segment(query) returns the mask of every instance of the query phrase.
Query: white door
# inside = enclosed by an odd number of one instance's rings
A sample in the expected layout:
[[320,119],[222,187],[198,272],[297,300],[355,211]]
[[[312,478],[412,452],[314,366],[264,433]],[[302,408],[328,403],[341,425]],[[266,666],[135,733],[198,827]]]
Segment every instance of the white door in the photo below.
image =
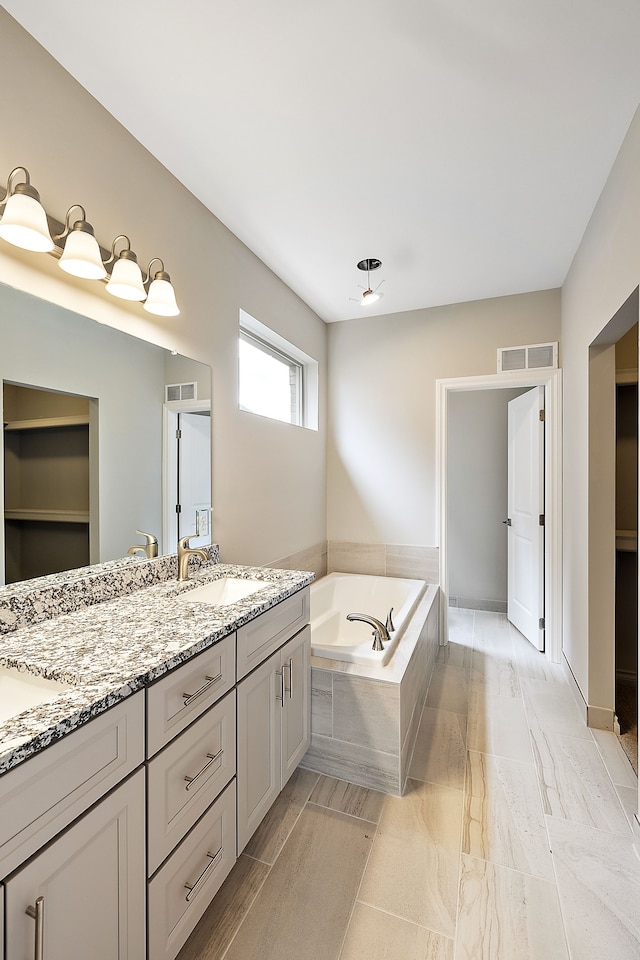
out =
[[521,633],[539,650],[544,650],[544,434],[544,422],[540,412],[544,410],[544,387],[536,387],[509,402],[508,407],[508,618]]
[[183,412],[179,414],[178,491],[180,510],[178,516],[178,537],[191,536],[190,547],[200,547],[211,543],[211,451],[210,443],[211,422],[209,411],[199,413]]

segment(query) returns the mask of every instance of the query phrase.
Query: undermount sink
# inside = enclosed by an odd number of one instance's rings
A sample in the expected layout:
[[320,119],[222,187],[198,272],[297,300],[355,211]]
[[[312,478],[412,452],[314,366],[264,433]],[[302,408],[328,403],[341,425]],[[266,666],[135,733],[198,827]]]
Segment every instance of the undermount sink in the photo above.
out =
[[232,577],[223,577],[180,594],[180,599],[187,602],[194,602],[221,606],[233,604],[252,595],[268,586],[267,582],[260,580],[247,579]]
[[58,681],[38,676],[12,668],[0,667],[0,725],[25,710],[43,703],[52,701],[61,693],[70,689],[71,685]]

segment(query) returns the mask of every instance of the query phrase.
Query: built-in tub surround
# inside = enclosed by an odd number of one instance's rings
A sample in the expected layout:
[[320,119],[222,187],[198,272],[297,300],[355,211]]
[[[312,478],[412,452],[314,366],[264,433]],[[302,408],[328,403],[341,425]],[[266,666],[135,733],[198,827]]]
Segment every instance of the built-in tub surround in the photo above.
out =
[[[330,776],[395,795],[402,794],[408,773],[414,743],[439,643],[439,586],[427,585],[388,664],[360,664],[311,656],[312,692],[311,745],[301,765]],[[323,586],[320,581],[311,587],[311,614],[313,631],[314,592]]]
[[[78,588],[76,610],[9,631],[0,637],[0,665],[69,683],[72,688],[49,702],[27,710],[0,726],[0,775],[105,710],[192,657],[313,581],[312,573],[212,563],[206,564],[185,583],[177,583],[175,557],[133,562],[134,566],[159,565],[145,589],[129,588],[129,564],[121,571],[114,571],[111,564],[92,567],[90,579],[108,592],[116,589],[115,583],[100,583],[101,572],[108,579],[115,575],[123,589],[118,597],[89,605],[91,584]],[[189,591],[221,577],[264,581],[264,588],[234,603],[216,606],[186,600]],[[38,612],[38,601],[24,594],[26,609]],[[64,596],[67,575],[58,589]],[[164,571],[163,579],[152,579]]]
[[380,576],[419,579],[432,583],[439,583],[439,552],[436,546],[374,543],[329,540],[327,550],[327,572],[339,572]]

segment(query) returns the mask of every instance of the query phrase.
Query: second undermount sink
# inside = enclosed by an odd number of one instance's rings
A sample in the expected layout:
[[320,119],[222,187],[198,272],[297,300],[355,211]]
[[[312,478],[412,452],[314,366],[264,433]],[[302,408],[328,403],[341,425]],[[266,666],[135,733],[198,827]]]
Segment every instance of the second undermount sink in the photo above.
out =
[[270,585],[266,581],[232,577],[222,577],[181,594],[180,599],[187,602],[193,602],[214,605],[230,605],[248,597]]
[[27,709],[53,700],[61,693],[70,689],[71,685],[8,667],[0,667],[0,725]]

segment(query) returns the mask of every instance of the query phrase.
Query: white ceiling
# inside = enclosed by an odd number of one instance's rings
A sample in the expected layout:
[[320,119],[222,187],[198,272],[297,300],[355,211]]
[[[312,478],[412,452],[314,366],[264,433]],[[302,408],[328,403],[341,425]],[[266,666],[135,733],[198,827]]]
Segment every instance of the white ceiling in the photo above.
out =
[[97,6],[84,0],[3,0],[3,6],[95,97],[188,188],[327,322],[363,315],[356,286],[364,279],[354,265],[364,257],[378,257],[384,264],[371,281],[384,280],[384,298],[366,313],[379,314],[561,286],[640,98],[640,3],[636,0],[235,0],[116,0]]

